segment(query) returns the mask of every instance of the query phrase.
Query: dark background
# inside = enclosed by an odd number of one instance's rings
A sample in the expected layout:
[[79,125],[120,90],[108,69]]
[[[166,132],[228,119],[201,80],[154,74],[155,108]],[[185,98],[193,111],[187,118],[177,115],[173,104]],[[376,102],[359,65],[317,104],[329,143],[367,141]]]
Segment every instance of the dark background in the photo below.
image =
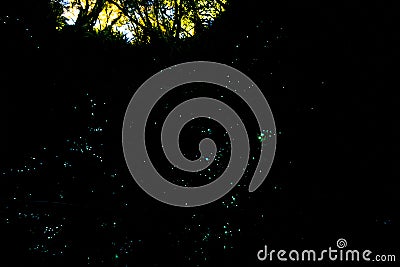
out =
[[[228,10],[218,18],[207,32],[176,45],[160,43],[133,47],[117,41],[105,40],[98,36],[86,36],[73,29],[56,32],[55,20],[46,1],[15,1],[2,4],[0,26],[1,64],[0,237],[0,266],[81,266],[90,264],[96,266],[252,266],[280,263],[257,262],[256,253],[265,245],[277,249],[323,249],[336,244],[336,239],[345,238],[352,249],[369,249],[377,253],[398,255],[398,174],[396,169],[399,158],[394,145],[397,134],[396,97],[397,85],[393,68],[398,59],[398,31],[395,26],[396,7],[393,1],[336,1],[331,3],[295,1],[232,1]],[[239,186],[219,201],[202,207],[186,209],[167,206],[151,198],[134,183],[124,162],[120,140],[123,116],[128,103],[137,88],[153,74],[168,66],[194,60],[207,60],[228,64],[244,72],[262,89],[274,114],[278,132],[277,154],[268,178],[256,193],[248,194],[247,189],[255,163],[251,162]],[[189,145],[188,155],[196,155],[192,140],[193,131],[182,142],[182,146]],[[195,128],[201,129],[209,124],[200,121]],[[257,142],[253,142],[253,153],[257,160]],[[215,136],[224,135],[216,125]],[[171,179],[180,174],[170,170]],[[163,100],[168,104],[177,100],[173,98]],[[212,87],[201,92],[213,94]]]

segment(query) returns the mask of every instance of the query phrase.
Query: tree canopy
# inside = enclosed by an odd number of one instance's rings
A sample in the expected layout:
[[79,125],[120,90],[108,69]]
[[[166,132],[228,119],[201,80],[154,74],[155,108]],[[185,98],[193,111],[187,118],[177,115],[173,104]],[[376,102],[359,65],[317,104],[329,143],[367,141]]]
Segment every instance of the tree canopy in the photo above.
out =
[[227,0],[56,0],[63,9],[59,30],[68,25],[74,25],[82,29],[87,30],[106,31],[123,36],[127,40],[134,43],[147,43],[160,38],[170,41],[182,39],[193,36],[198,33],[203,31],[212,24],[215,18],[225,10],[227,4]]

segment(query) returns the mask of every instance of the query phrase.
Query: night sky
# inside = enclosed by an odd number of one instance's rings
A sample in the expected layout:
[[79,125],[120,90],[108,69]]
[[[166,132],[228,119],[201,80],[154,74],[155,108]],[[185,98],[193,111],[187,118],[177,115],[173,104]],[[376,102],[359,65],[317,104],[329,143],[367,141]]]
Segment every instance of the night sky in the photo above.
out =
[[[286,249],[317,249],[335,245],[337,239],[345,238],[351,248],[363,248],[400,257],[398,237],[399,210],[398,153],[393,141],[398,137],[395,92],[398,88],[392,67],[399,57],[398,32],[394,25],[396,9],[392,1],[337,1],[333,3],[290,1],[233,1],[227,10],[216,19],[207,31],[176,44],[155,43],[135,46],[77,32],[73,28],[58,32],[46,1],[20,0],[3,4],[0,13],[1,56],[0,89],[1,138],[0,163],[0,267],[19,266],[260,266],[281,264],[257,261],[257,252],[266,245]],[[199,186],[217,179],[229,162],[229,138],[221,126],[208,119],[193,120],[182,130],[180,143],[183,154],[192,160],[199,156],[198,142],[206,137],[214,139],[218,147],[217,159],[208,169],[196,174],[188,174],[171,166],[162,153],[160,135],[161,125],[168,113],[181,102],[197,96],[214,97],[230,105],[244,120],[249,133],[251,151],[248,167],[238,186],[221,199],[208,205],[192,208],[179,208],[164,204],[147,195],[133,180],[125,163],[121,141],[123,118],[129,102],[138,87],[154,74],[172,65],[196,60],[213,61],[229,65],[248,75],[263,92],[273,112],[277,128],[277,150],[272,169],[261,187],[253,193],[248,193],[248,186],[258,162],[262,138],[249,108],[234,95],[217,86],[198,83],[178,87],[161,99],[150,115],[147,128],[152,134],[145,139],[158,170],[170,181],[183,186]]]

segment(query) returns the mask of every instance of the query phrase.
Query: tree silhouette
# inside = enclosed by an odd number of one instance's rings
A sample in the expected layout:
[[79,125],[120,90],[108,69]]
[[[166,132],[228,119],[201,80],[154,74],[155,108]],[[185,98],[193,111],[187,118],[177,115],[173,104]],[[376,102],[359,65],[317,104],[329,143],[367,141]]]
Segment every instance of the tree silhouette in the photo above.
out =
[[128,40],[134,43],[148,43],[161,38],[168,42],[174,41],[192,36],[203,31],[212,24],[213,20],[227,7],[227,0],[203,0],[199,1],[193,0],[58,0],[64,7],[64,11],[62,17],[64,20],[64,26],[68,24],[73,25],[79,29],[87,31],[103,31],[122,35]]

